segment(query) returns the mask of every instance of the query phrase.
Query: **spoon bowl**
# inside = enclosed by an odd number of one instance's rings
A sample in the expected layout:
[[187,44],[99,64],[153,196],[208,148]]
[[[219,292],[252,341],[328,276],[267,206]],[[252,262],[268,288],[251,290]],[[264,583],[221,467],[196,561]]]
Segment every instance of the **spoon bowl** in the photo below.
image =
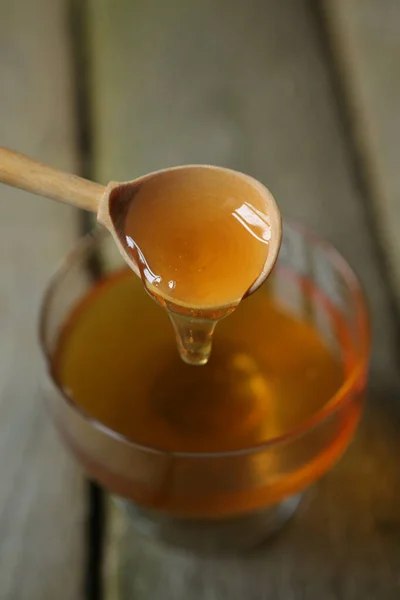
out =
[[[117,183],[112,181],[107,187],[98,204],[97,220],[111,232],[122,256],[134,272],[144,280],[144,267],[153,277],[147,277],[146,288],[160,300],[182,307],[216,311],[222,307],[235,306],[242,298],[255,292],[268,276],[277,259],[281,242],[282,230],[280,213],[272,195],[266,187],[250,176],[225,168],[207,165],[184,165],[150,173],[129,182]],[[155,237],[161,237],[165,231],[168,236],[161,252],[167,252],[168,241],[179,234],[185,243],[193,245],[195,255],[196,238],[188,233],[187,222],[192,221],[197,226],[201,218],[201,202],[204,198],[204,209],[216,214],[220,207],[232,203],[232,223],[237,226],[237,221],[255,237],[261,240],[261,235],[266,245],[265,260],[247,287],[223,302],[216,302],[210,297],[198,303],[192,298],[190,302],[174,293],[170,293],[168,288],[162,289],[152,269],[155,265],[147,263],[147,251],[139,243],[133,253],[134,240],[127,242],[126,225],[130,207],[137,201],[147,208],[154,200],[154,212],[158,213],[163,209],[165,218],[161,219],[157,230],[154,224],[156,214],[150,213],[152,231],[151,244],[155,246]],[[168,212],[177,195],[183,196],[187,205],[187,215],[182,224],[182,232],[176,230],[176,223],[168,233]],[[226,259],[231,236],[225,225],[224,237],[219,244],[218,255]],[[180,248],[172,248],[170,258],[171,268],[177,270]],[[144,227],[143,210],[137,218],[138,234]],[[221,264],[219,274],[216,263],[214,270],[220,280],[225,274],[226,265]],[[211,262],[217,263],[217,256],[209,256],[208,267]],[[207,222],[205,219],[203,237],[207,240]],[[249,264],[249,278],[252,272]]]

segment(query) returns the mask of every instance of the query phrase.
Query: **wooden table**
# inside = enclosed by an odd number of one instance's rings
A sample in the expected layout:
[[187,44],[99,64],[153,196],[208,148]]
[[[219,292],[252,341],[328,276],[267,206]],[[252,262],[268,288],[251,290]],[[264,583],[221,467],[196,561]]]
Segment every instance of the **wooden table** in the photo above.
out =
[[[204,0],[200,2],[148,0],[17,0],[0,8],[0,142],[64,168],[78,171],[102,181],[128,179],[152,169],[180,163],[210,162],[244,170],[270,185],[285,214],[298,218],[335,243],[357,270],[367,290],[373,315],[374,345],[368,406],[357,437],[340,465],[312,490],[294,522],[260,555],[222,561],[192,557],[158,547],[132,534],[124,517],[105,500],[106,536],[99,535],[99,498],[63,448],[40,402],[41,363],[35,335],[36,317],[45,280],[82,229],[82,216],[67,208],[4,187],[0,188],[2,212],[0,244],[2,256],[0,378],[0,598],[6,600],[78,600],[100,598],[100,582],[104,600],[334,600],[393,600],[400,597],[400,396],[398,329],[399,268],[398,147],[400,85],[397,72],[400,58],[400,5],[394,0],[263,0]],[[101,569],[101,582],[97,581],[94,560]]]

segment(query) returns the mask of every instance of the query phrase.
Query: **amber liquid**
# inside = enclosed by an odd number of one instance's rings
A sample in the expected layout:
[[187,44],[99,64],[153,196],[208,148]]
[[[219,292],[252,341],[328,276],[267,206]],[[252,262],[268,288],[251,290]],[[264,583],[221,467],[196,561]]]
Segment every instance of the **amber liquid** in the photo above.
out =
[[[171,452],[210,453],[245,449],[286,434],[301,426],[327,404],[343,382],[348,366],[342,355],[335,357],[312,324],[293,315],[275,302],[267,284],[239,306],[229,318],[222,321],[216,331],[214,349],[208,364],[201,368],[185,364],[176,353],[171,325],[165,312],[144,293],[140,279],[124,270],[98,284],[72,313],[61,333],[54,358],[54,375],[73,400],[86,414],[120,435],[142,445]],[[132,484],[111,478],[98,464],[94,476],[118,492],[144,504],[180,514],[212,515],[231,514],[265,505],[307,484],[336,460],[347,444],[359,415],[359,408],[349,404],[348,410],[309,437],[299,437],[293,444],[270,453],[239,456],[238,461],[216,468],[217,462],[204,462],[199,475],[196,464],[183,471],[182,495],[176,480],[170,490],[166,483],[152,494]],[[229,494],[210,496],[209,489],[215,477],[230,477]],[[191,495],[191,485],[200,487]],[[340,323],[335,325],[340,338]],[[186,481],[193,474],[192,484]]]
[[205,364],[211,351],[211,338],[217,321],[226,316],[235,308],[261,274],[267,258],[272,233],[265,201],[258,186],[236,174],[199,167],[186,172],[169,172],[143,185],[132,194],[127,211],[122,220],[126,249],[138,266],[143,282],[150,294],[168,310],[178,338],[178,345],[182,359],[191,364]]

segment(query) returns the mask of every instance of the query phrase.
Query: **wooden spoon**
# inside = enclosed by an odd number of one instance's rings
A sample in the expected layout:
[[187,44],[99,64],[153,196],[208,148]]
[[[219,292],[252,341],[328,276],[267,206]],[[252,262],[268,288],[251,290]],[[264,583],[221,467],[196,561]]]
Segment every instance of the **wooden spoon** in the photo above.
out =
[[126,213],[129,203],[136,191],[167,172],[174,173],[177,182],[182,174],[194,169],[198,172],[200,168],[223,172],[227,178],[240,177],[242,181],[250,184],[263,201],[265,210],[269,217],[271,236],[267,258],[261,273],[246,294],[252,294],[265,280],[274,266],[280,247],[282,232],[281,217],[273,196],[262,184],[247,175],[219,167],[204,165],[191,165],[166,169],[148,174],[129,182],[110,182],[106,187],[75,175],[63,172],[6,148],[0,147],[0,181],[6,184],[57,200],[97,214],[97,220],[111,232],[123,258],[134,272],[140,276],[139,267],[128,252],[125,239],[121,232],[120,223]]

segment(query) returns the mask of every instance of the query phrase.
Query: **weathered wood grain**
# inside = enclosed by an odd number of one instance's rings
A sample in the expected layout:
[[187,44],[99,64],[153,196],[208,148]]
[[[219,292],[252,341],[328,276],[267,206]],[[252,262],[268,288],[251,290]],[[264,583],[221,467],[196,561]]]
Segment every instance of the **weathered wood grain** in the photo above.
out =
[[[46,281],[62,256],[78,236],[77,213],[70,208],[0,185],[0,473],[0,598],[6,600],[78,600],[83,597],[83,538],[84,496],[83,477],[59,441],[40,398],[40,382],[43,367],[37,342],[37,322],[40,300]],[[66,0],[18,0],[0,3],[0,144],[12,147],[61,168],[76,170],[75,129]]]
[[357,270],[367,290],[372,310],[375,340],[368,408],[356,440],[340,465],[314,488],[295,521],[262,555],[220,562],[188,556],[153,545],[134,534],[116,508],[111,509],[106,579],[108,600],[134,598],[142,600],[207,600],[220,598],[266,600],[366,600],[398,598],[400,557],[399,547],[400,453],[400,388],[393,327],[384,281],[367,224],[364,199],[358,190],[328,73],[308,2],[299,0],[264,1],[210,0],[195,4],[181,0],[161,1],[91,0],[90,7],[91,55],[95,135],[95,165],[99,179],[126,179],[152,169],[179,163],[210,162],[241,169],[259,178],[271,188],[285,214],[301,220],[335,243]]
[[394,0],[324,0],[325,20],[328,27],[338,69],[340,73],[345,93],[345,101],[351,110],[353,134],[363,161],[374,204],[375,217],[380,230],[381,240],[386,252],[398,301],[400,301],[400,238],[398,234],[398,226],[400,222],[400,172],[399,168],[400,154],[399,146],[400,132],[400,3]]

